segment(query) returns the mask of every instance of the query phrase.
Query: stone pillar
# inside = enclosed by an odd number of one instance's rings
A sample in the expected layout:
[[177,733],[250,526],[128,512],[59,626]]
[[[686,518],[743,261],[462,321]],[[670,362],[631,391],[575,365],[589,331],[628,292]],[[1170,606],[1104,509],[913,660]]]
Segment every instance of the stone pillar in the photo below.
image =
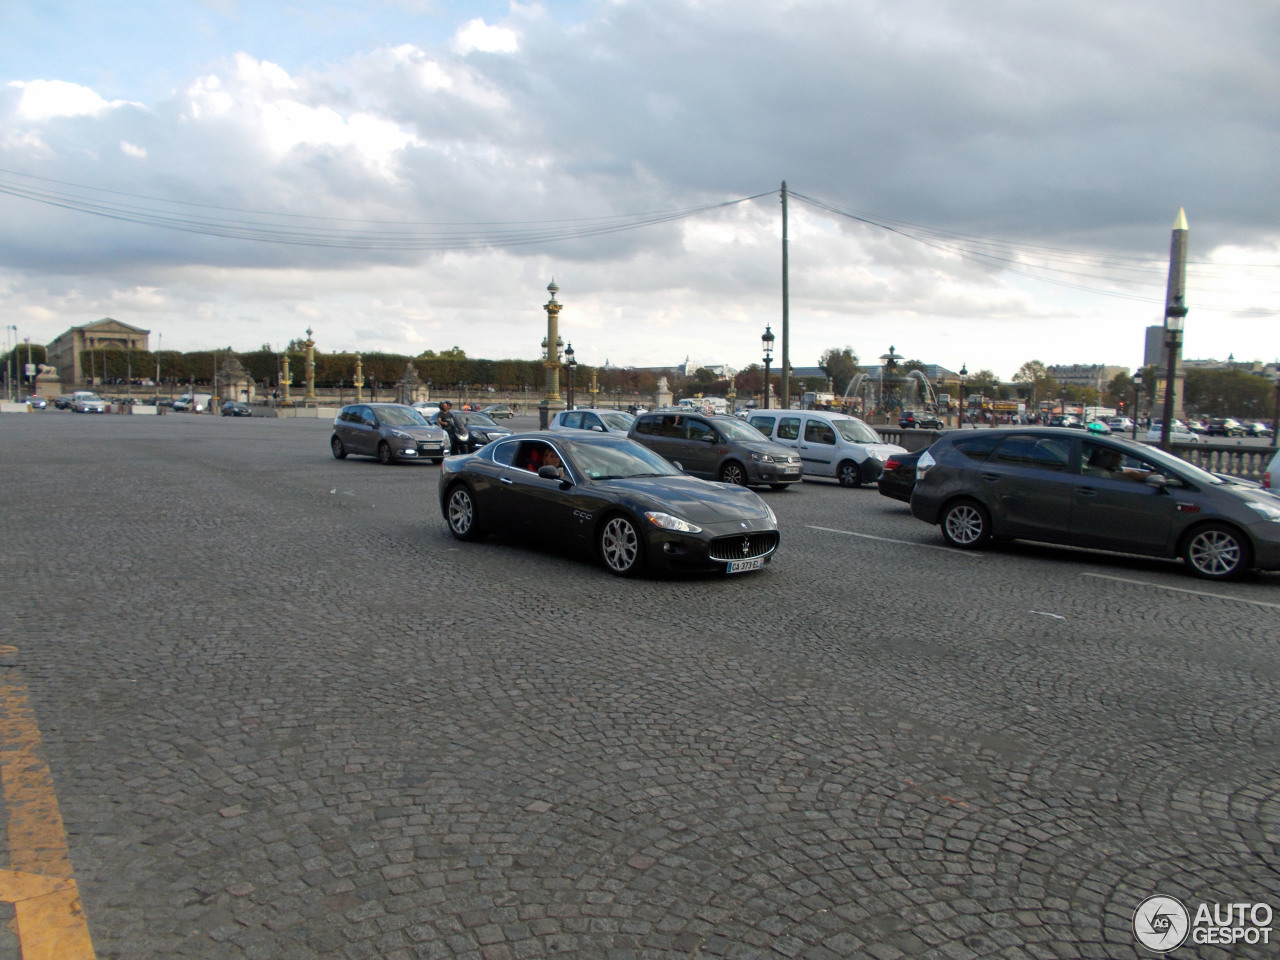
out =
[[363,375],[362,358],[358,353],[356,357],[355,368],[354,383],[356,399],[357,404],[362,402],[362,389],[364,381]]
[[315,392],[315,345],[312,334],[312,330],[309,326],[306,331],[307,339],[304,344],[306,352],[305,356],[306,390],[304,399],[309,402],[315,402],[317,398]]
[[290,390],[291,376],[289,366],[290,359],[287,353],[282,358],[281,399],[286,402],[291,402],[290,395]]

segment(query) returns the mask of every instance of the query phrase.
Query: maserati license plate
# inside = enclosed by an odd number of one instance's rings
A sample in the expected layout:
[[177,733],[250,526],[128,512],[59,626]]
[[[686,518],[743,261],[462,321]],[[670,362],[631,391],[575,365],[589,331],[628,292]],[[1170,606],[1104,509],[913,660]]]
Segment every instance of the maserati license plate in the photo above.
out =
[[729,562],[727,569],[727,573],[732,574],[757,570],[761,569],[763,565],[763,558],[753,558]]

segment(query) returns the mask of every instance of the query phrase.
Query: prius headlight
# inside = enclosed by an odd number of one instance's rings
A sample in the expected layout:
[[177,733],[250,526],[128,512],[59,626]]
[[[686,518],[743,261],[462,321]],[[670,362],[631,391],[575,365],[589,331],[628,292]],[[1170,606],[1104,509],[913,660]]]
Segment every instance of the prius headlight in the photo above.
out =
[[1250,501],[1247,505],[1254,510],[1262,515],[1264,518],[1273,522],[1280,522],[1280,507],[1275,506],[1268,504]]
[[700,527],[683,519],[661,511],[646,511],[645,516],[650,522],[664,530],[695,534],[703,531]]

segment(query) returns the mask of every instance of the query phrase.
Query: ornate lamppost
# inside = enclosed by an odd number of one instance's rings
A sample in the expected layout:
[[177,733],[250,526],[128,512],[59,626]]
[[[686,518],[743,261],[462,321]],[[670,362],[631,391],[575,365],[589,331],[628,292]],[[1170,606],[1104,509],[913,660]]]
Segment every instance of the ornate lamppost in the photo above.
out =
[[591,383],[589,388],[589,392],[591,396],[591,404],[592,408],[596,408],[599,392],[600,393],[597,375],[597,371],[593,369]]
[[547,429],[551,417],[565,407],[559,395],[559,370],[561,363],[561,352],[565,344],[558,334],[558,316],[562,307],[555,296],[559,289],[553,278],[546,289],[550,292],[550,299],[544,306],[547,316],[547,334],[542,343],[543,351],[542,355],[545,371],[545,388],[544,397],[539,406],[539,429]]
[[967,400],[965,390],[966,380],[968,373],[966,364],[962,363],[959,373],[959,395],[957,407],[957,429],[963,429],[964,421],[967,408]]
[[291,404],[290,389],[291,383],[290,360],[287,350],[282,357],[282,373],[280,382],[280,386],[283,403]]
[[355,390],[355,399],[357,403],[362,402],[362,388],[364,382],[362,360],[360,354],[356,354],[354,384]]
[[1135,373],[1132,379],[1134,386],[1134,401],[1132,415],[1132,439],[1136,441],[1140,408],[1141,388],[1143,384],[1143,377],[1140,371]]
[[1165,343],[1167,358],[1165,392],[1161,441],[1160,446],[1167,451],[1171,450],[1174,428],[1176,378],[1184,319],[1188,311],[1181,296],[1177,296],[1166,310]]
[[565,351],[566,366],[568,371],[568,380],[567,409],[572,410],[575,408],[574,396],[574,379],[577,363],[574,351],[570,342]]
[[765,369],[764,396],[764,409],[770,409],[770,375],[775,338],[768,323],[761,339],[764,356],[763,361]]

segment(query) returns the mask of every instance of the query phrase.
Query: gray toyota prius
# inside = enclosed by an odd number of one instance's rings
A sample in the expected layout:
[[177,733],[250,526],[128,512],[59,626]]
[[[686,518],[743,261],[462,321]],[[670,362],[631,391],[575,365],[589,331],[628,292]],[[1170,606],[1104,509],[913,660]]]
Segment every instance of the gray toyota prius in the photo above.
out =
[[920,457],[910,503],[914,517],[940,526],[943,538],[953,547],[973,549],[992,539],[1020,539],[1184,560],[1194,574],[1211,579],[1231,579],[1250,569],[1280,570],[1280,499],[1261,489],[1227,481],[1156,448],[1111,436],[1094,436],[1067,429],[1032,428],[946,433]]

